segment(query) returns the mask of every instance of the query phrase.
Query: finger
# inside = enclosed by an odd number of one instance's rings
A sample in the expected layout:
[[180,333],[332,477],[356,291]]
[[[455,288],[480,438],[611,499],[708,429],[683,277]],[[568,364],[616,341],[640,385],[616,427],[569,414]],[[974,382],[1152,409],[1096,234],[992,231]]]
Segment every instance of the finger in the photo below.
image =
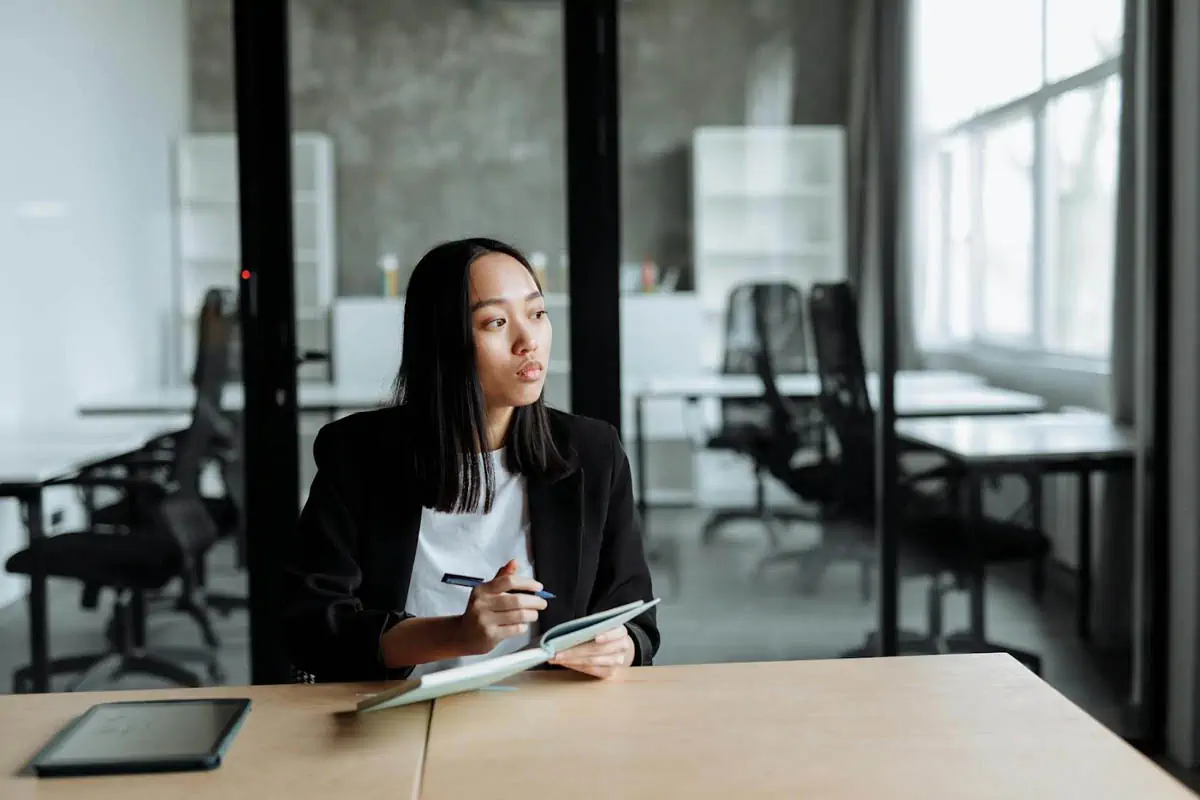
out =
[[599,668],[623,666],[625,662],[623,656],[619,654],[602,654],[581,658],[571,658],[562,660],[557,662],[558,665],[568,667],[573,669],[588,668]]
[[573,671],[599,679],[610,679],[618,673],[620,667],[606,667],[582,665],[566,667]]
[[541,583],[531,578],[505,574],[497,577],[491,581],[480,585],[491,593],[502,593],[515,591],[534,592],[540,591],[544,588]]
[[597,655],[623,652],[624,648],[620,642],[599,643],[593,642],[589,642],[561,652],[558,656],[570,659],[585,659]]
[[500,568],[493,580],[502,576],[515,574],[519,567],[519,565],[515,559],[510,559],[507,563]]
[[591,662],[594,658],[605,659],[609,657],[615,657],[624,663],[632,649],[617,642],[603,645],[582,645],[560,653],[552,659],[552,663],[558,664]]
[[504,611],[520,609],[531,609],[539,611],[547,609],[547,600],[531,595],[513,594],[498,594],[496,595],[488,595],[483,601],[486,607],[496,611]]
[[530,629],[528,623],[518,623],[516,624],[496,625],[488,628],[489,632],[494,640],[505,639],[524,634]]
[[538,618],[538,611],[531,609],[517,609],[508,611],[496,611],[488,612],[481,616],[481,621],[486,625],[510,625],[535,622]]
[[600,643],[614,642],[629,638],[628,630],[623,626],[600,634],[592,641]]

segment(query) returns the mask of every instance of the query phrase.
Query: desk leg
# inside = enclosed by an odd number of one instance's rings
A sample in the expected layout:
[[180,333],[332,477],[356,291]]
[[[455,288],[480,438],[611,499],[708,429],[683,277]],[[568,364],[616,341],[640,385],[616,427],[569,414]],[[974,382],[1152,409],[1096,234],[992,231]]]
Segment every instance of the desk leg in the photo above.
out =
[[[1030,496],[1030,527],[1037,531],[1044,531],[1044,478],[1041,472],[1034,472],[1028,476]],[[1034,599],[1039,603],[1043,600],[1046,580],[1046,559],[1041,559],[1033,564],[1031,570],[1031,588]]]
[[1078,569],[1077,627],[1080,638],[1086,642],[1090,638],[1090,620],[1092,585],[1092,509],[1091,472],[1083,469],[1078,476]]
[[29,617],[29,631],[33,690],[36,694],[49,692],[48,618],[45,563],[43,543],[45,536],[43,524],[43,501],[41,487],[35,487],[22,500],[26,516],[26,524],[32,563],[28,603]]
[[634,425],[636,441],[635,461],[637,470],[637,508],[640,517],[644,536],[648,526],[647,518],[648,512],[647,487],[646,448],[644,426],[644,397],[640,392],[634,395]]
[[970,527],[969,534],[974,552],[970,590],[970,633],[976,644],[986,643],[985,613],[986,567],[982,553],[983,493],[982,479],[979,474],[972,472],[966,478],[967,501],[968,505],[967,520]]

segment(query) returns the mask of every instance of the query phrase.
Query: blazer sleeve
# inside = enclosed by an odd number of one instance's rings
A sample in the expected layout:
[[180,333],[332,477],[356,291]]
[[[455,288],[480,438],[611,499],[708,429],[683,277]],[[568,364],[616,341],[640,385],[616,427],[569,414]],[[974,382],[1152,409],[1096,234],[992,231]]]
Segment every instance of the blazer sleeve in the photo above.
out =
[[[596,579],[590,604],[591,611],[614,607],[639,600],[651,600],[654,596],[650,571],[645,555],[641,525],[634,499],[630,465],[616,429],[611,428],[612,461],[613,465],[608,508],[604,527]],[[651,608],[627,624],[636,651],[634,666],[650,666],[660,644],[660,635],[656,619],[656,609]]]
[[325,427],[318,435],[313,448],[318,469],[300,517],[295,537],[283,559],[283,636],[292,667],[307,673],[320,682],[382,680],[406,677],[413,668],[387,669],[380,654],[380,636],[392,626],[410,616],[401,610],[366,609],[357,594],[363,578],[358,559],[360,529],[353,507],[354,492],[336,433]]

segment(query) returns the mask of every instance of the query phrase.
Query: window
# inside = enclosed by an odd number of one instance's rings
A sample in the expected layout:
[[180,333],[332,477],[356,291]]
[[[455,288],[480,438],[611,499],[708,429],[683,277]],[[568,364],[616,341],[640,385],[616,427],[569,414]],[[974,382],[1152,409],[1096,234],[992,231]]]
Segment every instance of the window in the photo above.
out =
[[915,203],[920,224],[913,239],[919,345],[927,349],[976,344],[1107,360],[1110,338],[1116,207],[1117,142],[1120,112],[1119,59],[1124,0],[918,0],[914,28]]

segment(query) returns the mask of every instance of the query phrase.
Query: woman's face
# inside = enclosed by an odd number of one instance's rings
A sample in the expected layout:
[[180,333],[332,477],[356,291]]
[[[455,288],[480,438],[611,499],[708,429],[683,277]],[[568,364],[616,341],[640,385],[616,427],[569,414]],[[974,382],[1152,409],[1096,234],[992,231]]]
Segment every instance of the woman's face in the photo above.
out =
[[552,327],[545,309],[545,302],[531,274],[518,260],[500,253],[490,253],[475,259],[470,272],[470,300],[478,375],[487,407],[491,410],[532,404],[541,396],[551,349]]

